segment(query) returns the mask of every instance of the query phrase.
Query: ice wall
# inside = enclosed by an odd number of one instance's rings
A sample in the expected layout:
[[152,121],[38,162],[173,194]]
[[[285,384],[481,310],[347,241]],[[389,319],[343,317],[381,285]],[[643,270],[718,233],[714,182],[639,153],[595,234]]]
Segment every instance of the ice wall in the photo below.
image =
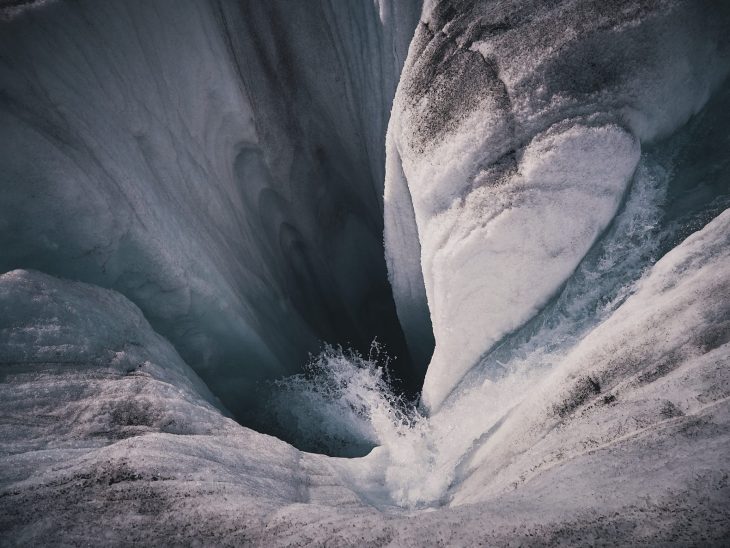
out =
[[467,372],[506,335],[526,324],[555,294],[614,217],[633,178],[643,144],[669,134],[697,113],[730,69],[729,41],[730,17],[727,7],[707,2],[510,2],[428,2],[413,40],[396,97],[388,131],[385,200],[385,239],[389,273],[401,322],[415,355],[427,342],[429,314],[437,346],[427,372],[422,396],[425,406],[435,412]]
[[398,354],[404,347],[387,282],[382,249],[382,178],[384,130],[401,63],[419,11],[416,2],[252,2],[138,1],[119,2],[39,2],[3,7],[0,36],[0,190],[0,271],[26,267],[115,289],[131,299],[236,414],[246,408],[254,381],[296,371],[322,340],[366,347],[376,334]]

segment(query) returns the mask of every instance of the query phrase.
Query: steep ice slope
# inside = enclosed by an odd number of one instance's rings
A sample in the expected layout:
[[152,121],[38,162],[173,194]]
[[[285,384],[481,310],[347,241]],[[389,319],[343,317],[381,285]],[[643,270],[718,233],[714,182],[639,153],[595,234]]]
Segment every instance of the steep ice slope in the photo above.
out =
[[563,284],[617,212],[639,161],[641,144],[671,133],[701,108],[729,71],[730,14],[727,7],[705,2],[474,2],[433,2],[427,5],[412,43],[395,101],[388,134],[385,203],[386,255],[398,313],[414,353],[427,342],[428,316],[432,322],[436,346],[421,396],[426,407],[435,412],[462,378],[497,342],[535,316]]
[[[379,432],[383,445],[360,463],[349,464],[355,484],[380,504],[393,503],[414,507],[448,503],[454,505],[500,497],[544,473],[588,454],[588,468],[598,464],[610,446],[646,435],[669,447],[663,457],[648,457],[630,442],[626,462],[639,471],[665,466],[676,442],[663,439],[666,420],[714,413],[715,406],[726,409],[730,327],[729,243],[730,209],[663,258],[632,290],[635,294],[576,341],[550,347],[546,339],[539,349],[522,348],[522,356],[512,360],[510,373],[494,381],[482,372],[431,417],[417,421],[414,428],[382,427]],[[568,506],[586,504],[583,498],[575,494],[583,489],[595,495],[602,481],[593,476],[585,480],[573,479],[569,490],[561,494],[555,486],[553,497],[574,497]],[[635,472],[621,469],[612,478],[617,484],[601,495],[604,501],[636,496],[628,485]],[[723,450],[709,441],[701,466],[714,475],[725,469]],[[662,490],[672,480],[657,474],[646,489]],[[724,410],[713,427],[726,431]],[[580,475],[582,471],[570,464],[564,473]],[[609,468],[614,457],[605,457]],[[558,337],[557,329],[547,333]]]
[[[637,286],[635,294],[558,365],[552,375],[519,386],[520,405],[462,454],[455,475],[443,478],[437,455],[406,449],[460,450],[460,437],[453,427],[478,422],[474,399],[485,403],[489,385],[451,409],[449,434],[444,410],[431,419],[426,441],[418,445],[424,431],[392,432],[391,442],[364,459],[337,459],[302,453],[282,442],[241,427],[215,410],[195,375],[164,340],[153,332],[136,307],[117,293],[32,272],[16,271],[0,276],[0,359],[3,369],[0,451],[0,519],[4,544],[103,542],[116,545],[133,543],[250,543],[268,546],[310,544],[423,546],[445,544],[590,542],[608,538],[621,543],[718,542],[728,535],[728,464],[724,456],[730,448],[728,282],[730,210],[664,257]],[[447,498],[451,507],[408,513],[388,505],[400,494],[399,483],[421,490],[440,482],[452,486]],[[398,448],[411,462],[392,460]]]
[[249,392],[254,381],[297,371],[322,339],[366,348],[376,334],[408,363],[387,280],[382,250],[382,184],[384,129],[400,66],[418,14],[418,2],[217,2],[132,0],[123,2],[45,2],[5,10],[0,33],[0,190],[0,271],[27,267],[116,289],[131,299],[238,416],[251,404]]

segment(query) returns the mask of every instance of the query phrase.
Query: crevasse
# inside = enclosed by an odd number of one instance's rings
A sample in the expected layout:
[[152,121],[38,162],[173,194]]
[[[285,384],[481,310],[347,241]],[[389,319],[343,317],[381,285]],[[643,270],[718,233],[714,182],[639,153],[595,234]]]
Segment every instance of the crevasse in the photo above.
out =
[[0,203],[0,271],[27,267],[117,290],[138,305],[156,330],[169,339],[233,414],[251,425],[256,421],[257,381],[297,372],[323,340],[366,350],[375,335],[402,359],[402,376],[415,383],[421,373],[410,361],[393,307],[382,250],[383,139],[392,97],[418,11],[416,2],[323,2],[314,9],[302,2],[150,2],[134,0],[109,4],[52,2],[9,9],[1,37],[2,199]]
[[[432,545],[582,544],[609,539],[617,544],[723,543],[728,524],[730,309],[729,9],[713,1],[488,1],[363,2],[131,1],[110,3],[50,1],[0,3],[0,524],[4,544],[79,544]],[[413,398],[425,373],[420,403]]]

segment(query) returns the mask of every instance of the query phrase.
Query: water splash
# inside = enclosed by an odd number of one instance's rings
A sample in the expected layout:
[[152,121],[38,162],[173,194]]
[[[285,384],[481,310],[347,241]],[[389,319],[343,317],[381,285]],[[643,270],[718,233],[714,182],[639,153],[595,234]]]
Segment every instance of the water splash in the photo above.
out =
[[305,450],[346,457],[361,456],[387,440],[386,432],[395,429],[411,427],[419,416],[414,403],[395,390],[390,368],[391,359],[377,340],[372,344],[366,357],[351,349],[344,349],[340,346],[325,345],[321,353],[310,358],[302,373],[275,381],[271,389],[270,412],[280,434],[286,439],[295,440],[297,446]]
[[[471,460],[494,434],[516,406],[535,398],[550,373],[560,367],[569,353],[584,337],[608,318],[633,293],[636,283],[662,255],[661,242],[669,228],[664,221],[671,167],[646,152],[639,163],[631,188],[616,219],[553,301],[534,319],[481,359],[447,400],[438,413],[426,418],[413,403],[397,395],[388,373],[388,359],[376,344],[368,357],[329,346],[307,366],[306,373],[278,381],[279,410],[290,415],[290,422],[300,432],[342,456],[368,455],[355,459],[332,459],[332,463],[346,483],[365,500],[381,509],[420,509],[448,504],[456,489],[469,473]],[[509,438],[516,444],[522,433],[512,425]]]
[[387,375],[387,366],[371,356],[365,358],[338,348],[328,347],[308,365],[306,373],[278,382],[283,407],[297,412],[297,428],[325,440],[326,445],[343,455],[342,446],[375,449],[363,459],[337,461],[341,474],[362,497],[378,507],[424,508],[448,503],[453,487],[463,479],[470,458],[500,426],[513,408],[530,396],[543,379],[586,334],[606,318],[630,295],[634,283],[658,257],[657,243],[668,178],[667,171],[645,154],[635,174],[633,184],[621,211],[599,243],[586,257],[559,295],[529,324],[484,358],[458,387],[438,413],[429,417],[419,414],[412,402],[406,402],[395,393]]

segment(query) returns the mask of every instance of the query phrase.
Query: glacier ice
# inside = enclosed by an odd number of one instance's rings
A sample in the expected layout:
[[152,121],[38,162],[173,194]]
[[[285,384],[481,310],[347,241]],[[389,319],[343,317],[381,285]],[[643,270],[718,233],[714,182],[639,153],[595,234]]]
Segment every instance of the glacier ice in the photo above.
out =
[[494,344],[529,320],[557,292],[616,213],[639,160],[640,145],[671,133],[697,112],[729,72],[730,59],[722,37],[728,22],[699,4],[672,1],[663,6],[632,2],[566,2],[555,8],[530,2],[498,5],[475,1],[454,16],[443,2],[427,6],[413,40],[395,100],[389,128],[385,202],[386,254],[398,312],[412,346],[419,346],[429,313],[436,344],[423,389],[423,404],[435,412],[464,375]]
[[[730,533],[728,364],[730,360],[730,86],[730,9],[709,0],[415,1],[368,0],[295,2],[130,0],[112,3],[31,0],[0,4],[0,514],[0,545],[55,544],[375,545],[722,544]],[[414,384],[426,374],[420,405],[394,377]]]
[[[487,382],[415,428],[377,422],[382,446],[361,459],[337,459],[297,451],[288,444],[240,426],[214,408],[203,385],[164,339],[154,333],[136,306],[115,292],[30,271],[13,271],[0,277],[3,436],[0,440],[0,526],[16,543],[83,542],[98,538],[117,545],[138,542],[204,542],[280,545],[310,543],[423,545],[424,539],[460,544],[486,540],[499,544],[533,538],[575,542],[604,535],[623,543],[705,540],[719,542],[724,530],[705,527],[727,517],[726,450],[730,442],[727,371],[730,348],[727,337],[730,212],[724,213],[660,260],[638,284],[630,298],[545,375],[515,375],[500,385]],[[394,502],[432,501],[435,494],[447,508],[414,514],[397,509]]]
[[0,40],[2,200],[0,204],[0,270],[30,268],[115,289],[132,300],[233,412],[242,418],[251,406],[257,380],[296,372],[323,340],[367,349],[374,335],[402,357],[404,377],[410,372],[389,288],[382,249],[383,142],[391,98],[417,15],[417,2],[334,2],[315,8],[300,2],[151,2],[133,0],[113,4],[52,2],[28,9],[4,21]]

